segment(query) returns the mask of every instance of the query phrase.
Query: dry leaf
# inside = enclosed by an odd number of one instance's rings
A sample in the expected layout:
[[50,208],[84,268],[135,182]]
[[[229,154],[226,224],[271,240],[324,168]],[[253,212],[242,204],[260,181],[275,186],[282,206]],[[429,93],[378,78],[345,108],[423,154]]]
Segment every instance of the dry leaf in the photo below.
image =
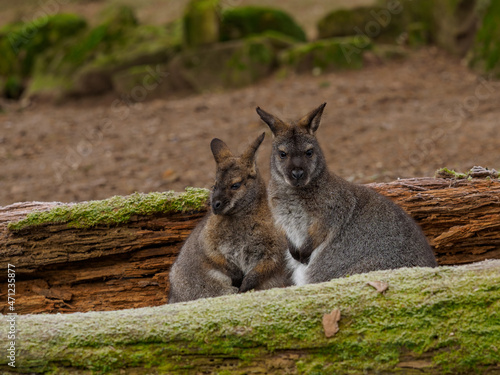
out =
[[324,330],[325,331],[325,335],[327,338],[331,337],[336,334],[339,330],[338,323],[341,317],[340,310],[336,309],[335,309],[329,314],[324,314],[322,321]]
[[387,283],[380,281],[371,281],[373,282],[368,282],[367,284],[375,288],[378,293],[382,293],[386,291],[387,290],[389,286]]

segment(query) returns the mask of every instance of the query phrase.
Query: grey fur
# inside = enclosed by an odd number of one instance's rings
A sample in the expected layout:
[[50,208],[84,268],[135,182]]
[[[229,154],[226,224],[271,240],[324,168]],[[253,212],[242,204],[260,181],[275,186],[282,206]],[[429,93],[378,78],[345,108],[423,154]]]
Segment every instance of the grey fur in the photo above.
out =
[[212,209],[193,231],[183,246],[170,272],[170,284],[169,303],[173,303],[248,291],[252,289],[259,290],[291,285],[286,263],[286,240],[275,230],[268,202],[265,184],[257,169],[255,159],[256,153],[265,136],[264,132],[254,141],[240,157],[234,157],[225,143],[218,139],[212,140],[211,147],[217,165],[216,180],[211,195],[211,203]]
[[277,227],[285,233],[289,246],[288,262],[293,271],[293,281],[298,285],[321,282],[344,276],[376,270],[393,269],[402,267],[423,266],[433,267],[437,265],[434,255],[422,231],[412,218],[393,202],[365,186],[353,184],[328,171],[324,157],[315,135],[326,102],[296,122],[286,123],[259,108],[256,109],[262,120],[268,124],[274,135],[271,159],[271,178],[268,191],[271,208]]

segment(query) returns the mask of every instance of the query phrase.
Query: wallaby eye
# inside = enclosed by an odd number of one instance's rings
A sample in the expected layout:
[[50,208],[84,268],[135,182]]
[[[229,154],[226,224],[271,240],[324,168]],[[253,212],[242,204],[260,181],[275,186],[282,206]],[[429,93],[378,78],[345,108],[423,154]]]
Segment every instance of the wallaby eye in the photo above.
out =
[[241,186],[241,182],[237,182],[239,183],[235,183],[231,186],[231,190],[238,190]]
[[279,154],[281,159],[284,159],[287,155],[287,153],[283,151],[280,151]]
[[313,149],[310,149],[306,151],[306,156],[310,158],[311,156],[312,158],[313,153]]

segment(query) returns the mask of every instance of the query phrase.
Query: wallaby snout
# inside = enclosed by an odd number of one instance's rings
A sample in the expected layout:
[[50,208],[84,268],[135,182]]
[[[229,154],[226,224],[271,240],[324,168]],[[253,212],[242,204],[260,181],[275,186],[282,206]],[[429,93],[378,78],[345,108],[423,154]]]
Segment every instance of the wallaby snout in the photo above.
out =
[[304,171],[305,170],[296,168],[297,169],[293,169],[291,173],[293,178],[293,179],[297,180],[301,179],[304,175]]
[[221,200],[214,196],[212,196],[212,200],[211,204],[213,213],[217,215],[222,213],[223,209],[223,204]]

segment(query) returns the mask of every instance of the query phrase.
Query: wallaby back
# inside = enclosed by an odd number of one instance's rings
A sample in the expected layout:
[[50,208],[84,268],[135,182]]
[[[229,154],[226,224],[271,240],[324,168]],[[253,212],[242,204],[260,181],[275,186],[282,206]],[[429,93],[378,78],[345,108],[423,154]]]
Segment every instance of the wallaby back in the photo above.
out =
[[326,102],[296,122],[287,123],[257,107],[257,112],[270,128],[274,135],[271,159],[271,180],[269,186],[269,200],[276,224],[286,235],[289,252],[288,262],[293,271],[293,282],[298,285],[320,282],[343,276],[377,270],[417,266],[437,266],[434,254],[421,230],[411,217],[391,201],[367,187],[350,183],[336,175],[329,173],[324,156],[315,136]]
[[170,272],[170,286],[169,303],[173,303],[242,292],[254,289],[258,290],[290,285],[286,262],[286,241],[274,227],[271,213],[269,209],[265,184],[261,177],[256,165],[256,153],[265,136],[264,132],[254,141],[240,157],[235,157],[223,141],[216,139],[212,140],[211,147],[217,166],[215,184],[211,193],[211,210],[190,235],[183,246]]

